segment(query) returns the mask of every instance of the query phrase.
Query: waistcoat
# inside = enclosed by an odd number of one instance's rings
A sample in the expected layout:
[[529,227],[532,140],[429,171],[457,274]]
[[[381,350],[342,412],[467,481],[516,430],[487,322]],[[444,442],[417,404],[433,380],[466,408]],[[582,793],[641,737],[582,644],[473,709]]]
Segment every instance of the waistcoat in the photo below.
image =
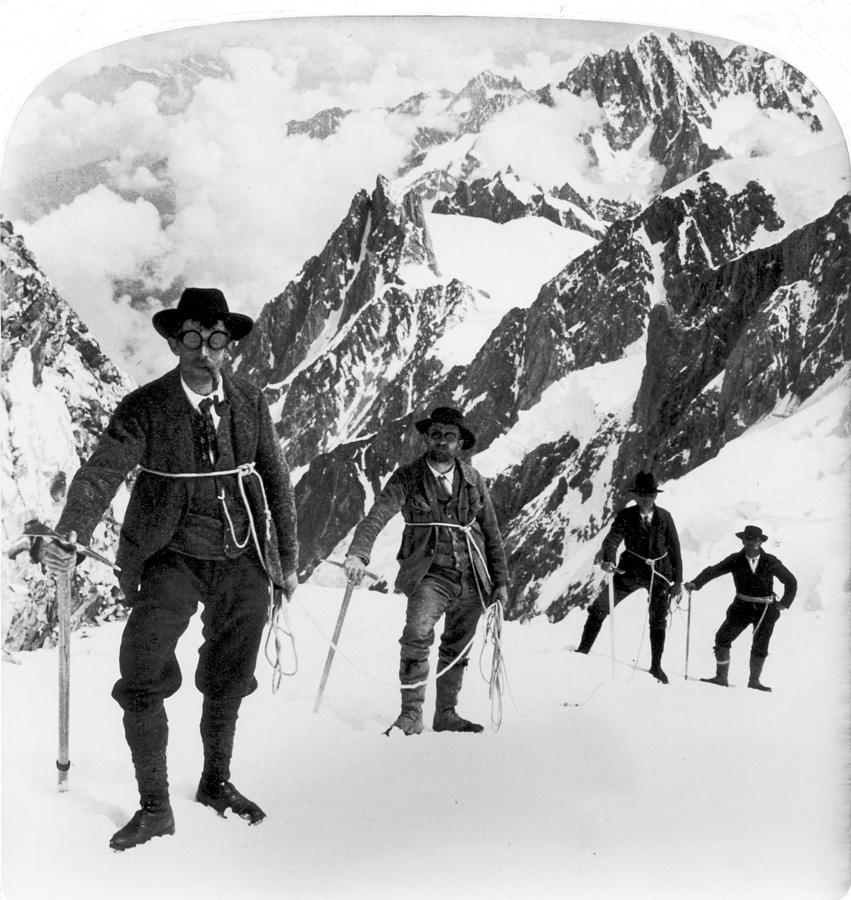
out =
[[[428,573],[452,577],[454,575],[456,579],[470,568],[471,561],[464,533],[454,528],[442,528],[438,526],[436,530],[436,542],[435,553]],[[451,497],[446,500],[441,499],[438,491],[438,504],[441,514],[441,520],[450,523],[459,524],[459,505],[458,501],[461,480],[456,470],[453,480],[453,492]]]
[[[212,473],[236,468],[232,440],[231,405],[226,401],[218,408],[221,416],[216,433],[219,456],[215,464],[211,462],[207,451],[202,415],[192,409],[193,452],[196,472],[211,472],[211,477],[192,479],[189,504],[185,517],[175,532],[169,545],[169,549],[200,559],[225,559],[238,557],[251,545],[248,518],[238,487],[237,475],[232,474],[215,477]],[[232,525],[228,522],[220,496],[223,496]]]

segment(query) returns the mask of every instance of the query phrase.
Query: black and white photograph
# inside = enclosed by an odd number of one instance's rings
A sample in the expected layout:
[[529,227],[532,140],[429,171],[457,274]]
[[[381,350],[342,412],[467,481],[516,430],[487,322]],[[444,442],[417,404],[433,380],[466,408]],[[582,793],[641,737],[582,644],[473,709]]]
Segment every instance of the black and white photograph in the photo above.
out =
[[135,0],[126,6],[33,0],[26,11],[7,9],[0,50],[0,255],[2,434],[0,891],[12,900],[64,897],[184,900],[496,898],[834,900],[851,887],[851,628],[851,212],[849,10],[838,0],[674,9],[663,2],[398,6]]

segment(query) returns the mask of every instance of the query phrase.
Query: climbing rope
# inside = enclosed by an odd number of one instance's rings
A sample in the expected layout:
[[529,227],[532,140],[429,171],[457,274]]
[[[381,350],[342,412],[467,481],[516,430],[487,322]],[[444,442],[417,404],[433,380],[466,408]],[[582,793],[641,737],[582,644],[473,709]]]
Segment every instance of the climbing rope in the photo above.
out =
[[[673,582],[661,573],[657,571],[656,564],[667,556],[667,551],[660,556],[655,558],[645,557],[629,548],[625,548],[628,553],[642,560],[645,564],[649,566],[651,571],[648,592],[648,611],[652,602],[654,583],[656,577],[662,579],[669,587],[673,585]],[[647,619],[645,619],[642,629],[638,649],[636,653],[629,680],[634,676],[643,646],[644,637],[647,630]],[[668,608],[666,612],[667,627],[670,628],[671,621],[670,597],[668,603]]]
[[[407,526],[436,528],[442,527],[452,530],[460,531],[464,536],[469,557],[471,561],[477,591],[485,620],[484,641],[479,660],[480,673],[488,685],[488,692],[491,705],[491,724],[494,731],[498,730],[501,724],[503,707],[502,697],[507,679],[501,647],[501,635],[504,613],[501,602],[496,601],[489,605],[485,603],[484,593],[486,589],[482,572],[489,576],[487,562],[480,548],[473,538],[472,534],[473,522],[463,525],[459,523],[436,522],[420,523],[406,522]],[[483,665],[484,656],[489,646],[491,647],[490,664],[490,672],[486,674]],[[481,564],[481,571],[476,567],[474,559],[477,557]],[[469,647],[462,652],[468,652]]]
[[[265,553],[258,534],[257,526],[245,486],[246,479],[252,477],[256,479],[262,499],[265,530],[265,544],[271,539],[271,513],[263,480],[253,461],[231,469],[197,473],[176,473],[159,471],[140,466],[141,471],[157,476],[176,479],[218,478],[222,476],[235,475],[240,496],[248,518],[248,528],[242,541],[238,538],[226,503],[224,488],[220,486],[217,494],[235,546],[243,550],[252,539],[259,560],[267,577],[268,587],[267,635],[264,644],[264,656],[272,667],[272,692],[277,693],[283,677],[295,675],[298,670],[298,658],[294,635],[290,625],[285,605],[278,596],[268,565]],[[292,648],[293,664],[291,669],[285,669],[281,660],[284,656],[282,634],[288,639]],[[274,644],[274,657],[270,652],[270,644]]]
[[[339,656],[354,669],[375,682],[400,688],[404,690],[411,690],[428,684],[428,679],[419,682],[399,685],[398,681],[390,681],[374,674],[364,668],[340,650],[339,645],[329,638],[327,633],[316,621],[307,608],[296,595],[296,600],[309,621],[325,643],[334,649],[335,655]],[[475,640],[475,634],[452,662],[435,675],[435,679],[439,678],[464,659],[472,647]]]

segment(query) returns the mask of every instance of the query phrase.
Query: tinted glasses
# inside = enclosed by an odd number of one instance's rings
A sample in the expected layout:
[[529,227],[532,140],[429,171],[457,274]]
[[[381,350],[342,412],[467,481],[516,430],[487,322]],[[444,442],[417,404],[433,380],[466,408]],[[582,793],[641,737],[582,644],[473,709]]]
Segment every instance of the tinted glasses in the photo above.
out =
[[211,332],[209,336],[205,339],[200,332],[193,330],[187,330],[177,334],[175,338],[183,344],[187,349],[194,350],[199,349],[204,342],[212,350],[221,350],[228,346],[231,340],[230,336],[227,332],[218,330]]
[[432,427],[427,434],[428,438],[434,441],[446,440],[447,443],[452,443],[459,440],[459,434],[455,431],[445,431]]

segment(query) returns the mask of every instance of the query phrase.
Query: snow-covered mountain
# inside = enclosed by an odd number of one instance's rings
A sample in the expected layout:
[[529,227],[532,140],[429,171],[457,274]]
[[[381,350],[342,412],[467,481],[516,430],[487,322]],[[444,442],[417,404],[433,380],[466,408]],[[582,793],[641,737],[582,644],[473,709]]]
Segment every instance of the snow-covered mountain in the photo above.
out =
[[581,196],[567,184],[559,188],[545,192],[537,186],[520,180],[509,167],[505,172],[499,172],[491,179],[477,179],[468,184],[464,181],[460,182],[453,195],[435,201],[432,212],[446,215],[457,214],[488,219],[500,224],[530,215],[540,216],[562,226],[599,238],[605,233],[606,223],[595,219],[591,202]]
[[[24,544],[19,541],[25,523],[32,518],[53,526],[61,510],[67,486],[81,460],[88,456],[118,402],[135,385],[108,360],[71,307],[58,295],[8,221],[0,219],[0,273],[3,301],[3,348],[0,374],[2,446],[3,552],[2,561],[4,648],[32,648],[50,640],[56,620],[52,582],[31,565]],[[114,614],[118,588],[110,569],[89,560],[78,568],[76,576],[76,620],[104,620]],[[95,534],[95,545],[113,557],[116,535],[114,516],[108,515]],[[127,498],[119,494],[115,504],[118,509]]]
[[641,146],[666,169],[660,186],[665,189],[730,155],[727,149],[714,143],[713,113],[723,99],[733,96],[752,97],[760,109],[780,109],[790,111],[818,131],[822,125],[812,111],[815,88],[801,73],[771,55],[746,47],[736,47],[724,60],[712,46],[700,41],[687,42],[672,33],[665,39],[651,31],[621,51],[587,56],[557,87],[577,95],[590,95],[596,100],[606,120],[601,131],[605,144],[592,137],[592,145],[600,155]]
[[[790,416],[839,378],[851,354],[847,313],[849,286],[849,165],[845,145],[799,140],[784,149],[744,150],[725,104],[793,116],[805,135],[820,135],[823,102],[805,77],[765,54],[739,47],[725,59],[706,44],[648,34],[620,51],[585,58],[562,82],[529,92],[515,79],[484,73],[459,92],[420,93],[386,111],[416,135],[407,163],[353,195],[347,212],[318,253],[262,308],[252,334],[237,346],[234,369],[263,386],[297,479],[302,575],[311,576],[325,557],[340,553],[351,530],[396,465],[421,451],[412,422],[437,404],[460,406],[479,437],[474,462],[489,478],[510,554],[513,576],[510,616],[524,618],[544,613],[555,621],[590,598],[600,582],[593,563],[600,536],[636,468],[649,468],[672,482],[708,464],[729,444],[775,415]],[[592,105],[596,113],[576,139],[587,155],[573,177],[553,186],[520,177],[509,160],[493,168],[494,128],[509,115],[531,128],[523,142],[535,142],[538,119],[522,111],[559,111],[567,101]],[[285,125],[301,141],[330,142],[356,111],[339,107]],[[656,172],[617,199],[587,188],[613,168]],[[382,539],[385,550],[395,540],[395,524]]]
[[[398,333],[388,318],[366,346],[349,323],[327,315],[323,339],[315,341],[309,367],[299,367],[293,380],[277,369],[272,390],[289,418],[281,418],[281,434],[297,467],[308,466],[297,489],[303,526],[302,561],[306,573],[341,543],[397,462],[418,452],[411,421],[439,402],[462,406],[479,437],[476,459],[494,480],[493,492],[508,539],[514,575],[513,616],[545,611],[559,619],[570,606],[586,601],[598,582],[587,548],[624,496],[625,482],[637,468],[653,468],[661,478],[676,478],[715,456],[720,448],[777,408],[792,409],[835,375],[847,357],[849,267],[847,169],[825,165],[820,199],[802,205],[795,170],[786,177],[760,159],[714,180],[710,169],[661,196],[635,217],[614,222],[603,237],[565,255],[565,265],[505,314],[491,331],[466,332],[479,349],[447,367],[433,358],[424,369],[405,347],[411,332]],[[523,412],[549,408],[553,392],[581,397],[582,412],[562,422],[564,429],[523,447],[522,455],[502,459],[503,469],[487,462],[490,444],[511,442],[514,429],[528,428]],[[583,380],[623,379],[627,372],[630,386],[610,392],[609,406],[588,399]],[[437,223],[482,221],[480,217],[431,213],[420,227],[438,232]],[[585,560],[580,580],[566,580],[563,559],[569,554]],[[264,329],[254,337],[260,361],[278,358]],[[361,243],[351,250],[346,270],[354,272],[370,256]],[[360,371],[344,361],[360,350],[370,364]],[[418,304],[414,291],[396,296],[399,310]],[[432,272],[443,268],[441,242],[427,241],[435,250]],[[830,196],[841,198],[814,221],[806,221]],[[369,379],[396,367],[402,378]],[[765,170],[776,193],[768,193],[759,180]],[[280,297],[263,312],[272,318],[282,305]],[[241,370],[252,375],[252,358],[241,356]],[[532,225],[525,218],[490,227]],[[375,217],[389,207],[375,202]],[[476,254],[468,237],[468,257]],[[280,339],[294,331],[279,329]]]

